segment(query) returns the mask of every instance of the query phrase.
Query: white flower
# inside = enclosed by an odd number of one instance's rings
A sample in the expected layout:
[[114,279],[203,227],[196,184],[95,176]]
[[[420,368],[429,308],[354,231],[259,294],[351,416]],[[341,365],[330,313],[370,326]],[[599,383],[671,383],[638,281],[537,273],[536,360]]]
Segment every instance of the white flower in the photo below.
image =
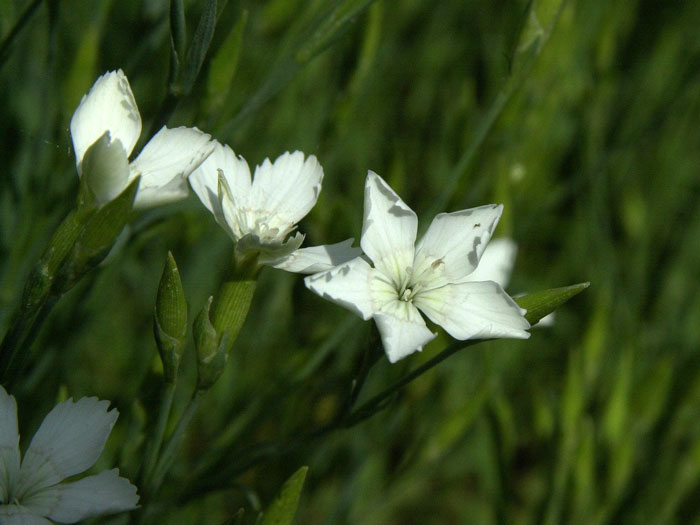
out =
[[473,272],[469,274],[465,280],[472,281],[491,281],[495,282],[505,289],[509,283],[515,261],[517,250],[517,244],[511,238],[497,238],[489,241],[482,254],[477,267]]
[[[499,284],[505,289],[508,285],[515,261],[517,250],[517,244],[512,239],[506,238],[498,238],[490,241],[482,255],[478,268],[473,273],[469,275],[469,280],[478,281],[490,280]],[[555,312],[551,312],[532,325],[535,327],[550,327],[554,325],[556,314]],[[522,294],[513,296],[519,298]]]
[[364,214],[361,247],[373,266],[362,257],[358,257],[329,271],[306,278],[306,285],[314,292],[351,310],[366,320],[373,318],[377,324],[387,356],[392,363],[420,349],[436,336],[427,327],[418,310],[458,340],[500,337],[528,338],[529,324],[523,316],[523,310],[493,281],[469,281],[469,275],[477,269],[482,254],[501,215],[502,206],[490,205],[456,212],[438,214],[421,240],[416,245],[417,217],[380,176],[370,171],[366,180]]
[[211,136],[195,128],[181,127],[170,129],[164,126],[146,145],[135,160],[129,164],[128,159],[141,133],[141,119],[127,77],[119,70],[106,73],[97,79],[88,94],[84,95],[71,120],[70,128],[79,176],[90,173],[89,186],[99,203],[109,202],[138,176],[142,176],[134,206],[142,208],[155,206],[184,198],[188,195],[186,178],[211,152],[213,146],[210,141]]
[[300,249],[305,235],[295,231],[298,223],[314,206],[320,194],[323,170],[314,155],[304,158],[304,154],[298,151],[280,155],[273,163],[268,159],[256,167],[253,179],[247,163],[241,156],[237,157],[231,148],[217,142],[214,151],[189,178],[192,188],[217,221],[235,242],[238,256],[244,258],[248,253],[257,257],[258,263],[293,272],[304,273],[314,273],[329,269],[358,255],[361,250],[351,247],[353,238],[337,244]]
[[109,403],[93,397],[80,399],[76,402],[70,400],[57,404],[45,418],[34,436],[20,463],[19,437],[15,399],[0,386],[0,523],[4,525],[51,524],[49,520],[60,523],[73,523],[96,516],[131,510],[137,507],[138,499],[136,488],[126,479],[119,477],[116,469],[85,477],[77,481],[60,483],[65,479],[85,471],[95,463],[118,416],[116,408],[108,411]]

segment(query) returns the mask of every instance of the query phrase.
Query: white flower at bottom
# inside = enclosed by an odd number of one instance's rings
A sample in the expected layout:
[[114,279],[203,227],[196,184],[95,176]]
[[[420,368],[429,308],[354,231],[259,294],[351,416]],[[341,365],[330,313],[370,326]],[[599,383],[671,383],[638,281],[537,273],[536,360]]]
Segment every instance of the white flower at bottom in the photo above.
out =
[[139,500],[135,487],[127,479],[119,477],[117,468],[67,483],[62,480],[83,472],[92,466],[101,454],[108,436],[118,416],[117,409],[108,410],[109,402],[92,397],[74,401],[68,400],[55,406],[44,419],[20,462],[16,400],[0,386],[0,521],[2,525],[50,524],[51,520],[58,523],[73,523],[93,517],[135,509]]
[[314,292],[351,310],[366,320],[373,318],[377,324],[386,353],[392,363],[422,348],[437,335],[427,328],[419,310],[458,340],[502,337],[529,338],[529,324],[523,315],[524,311],[493,281],[471,281],[470,276],[478,267],[481,256],[501,215],[502,206],[492,205],[437,215],[423,237],[416,245],[417,217],[381,177],[370,171],[366,180],[364,214],[361,247],[373,266],[363,257],[359,257],[328,271],[305,278],[306,285]]
[[314,273],[332,268],[359,255],[360,250],[351,247],[352,239],[331,245],[304,248],[300,248],[305,236],[295,231],[298,223],[314,206],[320,193],[323,171],[315,156],[306,157],[299,151],[282,153],[273,163],[266,159],[256,170],[253,178],[246,161],[227,146],[216,142],[215,149],[209,157],[190,177],[190,185],[203,203],[236,244],[236,254],[242,258],[250,254],[257,257],[258,263],[293,272],[304,273]]

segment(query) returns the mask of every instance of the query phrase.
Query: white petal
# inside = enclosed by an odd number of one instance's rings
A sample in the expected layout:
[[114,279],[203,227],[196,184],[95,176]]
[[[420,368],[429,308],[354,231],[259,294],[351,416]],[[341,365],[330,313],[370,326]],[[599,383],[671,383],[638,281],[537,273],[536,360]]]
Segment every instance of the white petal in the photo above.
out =
[[361,255],[361,249],[352,247],[353,238],[334,244],[299,249],[285,257],[268,262],[261,260],[260,262],[276,268],[285,270],[290,272],[312,274],[328,270],[334,267],[349,261]]
[[34,436],[22,462],[17,496],[20,500],[29,489],[33,491],[52,485],[68,477],[82,472],[93,465],[102,451],[108,436],[118,416],[117,409],[108,411],[109,402],[91,397],[79,399],[76,403],[70,399],[57,405],[45,418]]
[[281,232],[285,228],[291,228],[301,220],[314,206],[321,190],[321,184],[323,177],[323,170],[315,156],[311,155],[305,161],[303,152],[296,151],[292,153],[286,152],[281,155],[272,163],[267,159],[255,170],[250,197],[250,206],[252,210],[268,216],[267,220],[269,228],[279,228]]
[[517,245],[512,239],[506,238],[498,238],[490,241],[482,254],[476,269],[465,278],[466,281],[493,281],[505,288],[509,282],[517,252]]
[[279,260],[283,259],[299,249],[304,239],[304,235],[298,232],[295,235],[291,236],[284,241],[262,239],[256,234],[246,234],[237,241],[235,250],[238,256],[242,259],[250,254],[258,258],[258,262],[262,264],[270,260]]
[[444,273],[447,282],[454,282],[462,279],[476,269],[480,258],[497,224],[503,209],[503,205],[488,205],[451,213],[441,213],[436,216],[425,234],[417,245],[414,268],[414,273],[419,274],[428,271],[431,266],[436,269],[440,263],[440,271]]
[[108,131],[86,151],[83,161],[83,176],[97,201],[102,204],[110,201],[120,194],[127,184],[130,171],[127,155],[119,139],[111,140]]
[[52,525],[50,521],[35,513],[31,510],[20,505],[10,504],[12,505],[0,505],[0,525]]
[[123,146],[128,157],[137,141],[141,131],[141,119],[127,77],[119,70],[106,73],[99,77],[87,95],[84,95],[71,120],[70,127],[78,170],[80,174],[83,157],[88,148],[106,132],[110,132],[112,140],[119,140]]
[[364,204],[364,214],[361,244],[361,248],[372,261],[375,267],[386,275],[391,278],[397,288],[402,286],[404,278],[413,264],[414,250],[417,228],[417,216],[400,198],[379,175],[369,170],[366,181]]
[[538,327],[547,328],[554,326],[556,319],[556,312],[551,312],[539,320],[534,326]]
[[468,282],[457,284],[450,284],[443,287],[419,293],[414,299],[416,306],[428,316],[432,321],[441,326],[453,337],[460,340],[480,338],[497,338],[502,337],[527,338],[531,335],[526,331],[530,326],[523,315],[524,311],[503,290],[496,282],[488,281],[484,282]]
[[103,471],[96,475],[86,477],[76,482],[70,483],[63,483],[46,488],[23,500],[24,505],[37,513],[48,517],[52,520],[61,523],[72,523],[98,516],[132,510],[137,508],[139,498],[136,487],[126,479],[119,476],[118,468],[107,471]]
[[386,303],[396,298],[396,293],[392,286],[386,281],[382,274],[374,269],[361,256],[328,271],[304,278],[307,287],[320,296],[346,308],[367,320]]
[[231,196],[235,198],[237,203],[246,203],[251,187],[251,175],[247,162],[241,157],[236,155],[228,145],[222,145],[214,140],[215,146],[213,152],[190,176],[188,180],[196,194],[204,205],[215,217],[222,226],[227,224],[219,197],[219,177],[221,173],[229,188]]
[[16,482],[19,471],[20,458],[19,447],[19,437],[17,419],[17,411],[15,398],[7,393],[4,388],[0,385],[0,502],[7,502],[10,489]]
[[186,197],[188,193],[186,179],[211,153],[214,147],[210,140],[211,136],[195,128],[180,127],[172,129],[163,127],[146,145],[138,156],[131,164],[131,178],[141,175],[140,189],[136,198],[135,207],[143,208],[161,204]]
[[373,317],[379,330],[384,348],[390,362],[393,363],[417,351],[421,351],[424,345],[433,339],[437,334],[430,332],[419,312],[412,303],[396,299],[383,306],[380,312],[375,313]]

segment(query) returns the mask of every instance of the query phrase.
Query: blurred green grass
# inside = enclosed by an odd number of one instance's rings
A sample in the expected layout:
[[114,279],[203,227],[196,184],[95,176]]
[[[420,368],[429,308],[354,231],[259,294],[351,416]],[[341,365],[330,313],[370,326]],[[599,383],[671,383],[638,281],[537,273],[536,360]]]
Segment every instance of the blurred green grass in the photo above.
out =
[[[317,155],[327,174],[319,203],[301,225],[310,246],[360,235],[363,181],[368,168],[382,174],[427,225],[439,202],[449,211],[496,201],[507,204],[498,232],[519,242],[518,260],[509,291],[517,293],[590,280],[591,288],[559,311],[555,327],[535,330],[529,342],[500,341],[469,348],[413,383],[384,411],[356,427],[301,446],[226,481],[205,498],[172,501],[162,523],[220,523],[240,508],[265,504],[298,466],[310,465],[297,523],[699,523],[700,457],[700,207],[700,3],[678,2],[571,0],[565,4],[554,30],[529,68],[528,39],[539,34],[525,2],[372,2],[306,64],[297,53],[338,1],[221,2],[212,48],[192,93],[182,100],[168,125],[196,125],[229,144],[252,164],[294,148]],[[166,94],[169,55],[168,2],[150,1],[43,2],[14,43],[0,73],[0,140],[3,164],[0,180],[0,323],[6,327],[28,269],[71,204],[78,184],[67,129],[73,109],[101,72],[123,67],[131,82],[144,122],[142,144]],[[222,278],[230,257],[231,243],[193,196],[188,201],[135,218],[128,243],[57,306],[34,347],[35,364],[18,394],[25,437],[54,403],[61,387],[71,396],[95,395],[112,400],[122,413],[107,455],[119,458],[127,475],[139,465],[139,455],[119,444],[157,405],[158,369],[151,331],[153,300],[167,250],[172,250],[180,267],[193,318]],[[371,327],[307,292],[299,276],[265,270],[250,314],[222,381],[208,395],[173,479],[183,479],[211,456],[222,464],[240,462],[244,446],[272,439],[285,442],[328,421],[342,403]],[[371,395],[446,346],[444,334],[421,354],[393,366],[381,360],[369,376],[364,395]],[[29,1],[0,2],[0,39],[5,39]],[[497,117],[467,165],[457,169],[489,115]],[[559,2],[539,1],[532,7],[543,30]],[[221,84],[235,55],[238,62],[229,92],[224,96],[208,86]],[[204,4],[185,2],[189,38]],[[238,52],[232,31],[246,9]],[[171,479],[164,497],[177,498],[182,487]],[[505,92],[507,96],[501,113],[490,113]],[[188,392],[183,388],[175,405],[181,407]],[[194,368],[190,346],[184,366]]]

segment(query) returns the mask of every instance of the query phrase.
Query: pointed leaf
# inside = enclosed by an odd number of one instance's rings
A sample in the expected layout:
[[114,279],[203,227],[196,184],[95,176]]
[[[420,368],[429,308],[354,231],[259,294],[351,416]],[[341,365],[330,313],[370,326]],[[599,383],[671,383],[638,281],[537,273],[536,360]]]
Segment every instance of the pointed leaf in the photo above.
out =
[[236,73],[243,35],[248,17],[248,11],[244,9],[223,43],[210,63],[207,80],[207,105],[211,113],[221,107],[226,99]]
[[590,281],[569,286],[546,290],[514,298],[520,307],[525,308],[527,311],[525,318],[533,325],[567,301],[590,286]]
[[205,58],[213,37],[216,22],[217,0],[207,0],[205,7],[187,53],[182,79],[182,91],[185,95],[189,93],[198,75]]
[[294,473],[284,484],[279,494],[265,512],[261,521],[261,525],[289,525],[293,522],[297,509],[301,492],[308,469],[308,467],[304,466]]
[[171,0],[169,9],[170,27],[173,51],[179,63],[182,63],[185,55],[186,45],[186,22],[185,18],[183,0]]
[[312,58],[332,44],[336,39],[346,31],[355,19],[376,0],[340,0],[336,5],[296,53],[295,56],[296,61],[302,64],[307,62]]

